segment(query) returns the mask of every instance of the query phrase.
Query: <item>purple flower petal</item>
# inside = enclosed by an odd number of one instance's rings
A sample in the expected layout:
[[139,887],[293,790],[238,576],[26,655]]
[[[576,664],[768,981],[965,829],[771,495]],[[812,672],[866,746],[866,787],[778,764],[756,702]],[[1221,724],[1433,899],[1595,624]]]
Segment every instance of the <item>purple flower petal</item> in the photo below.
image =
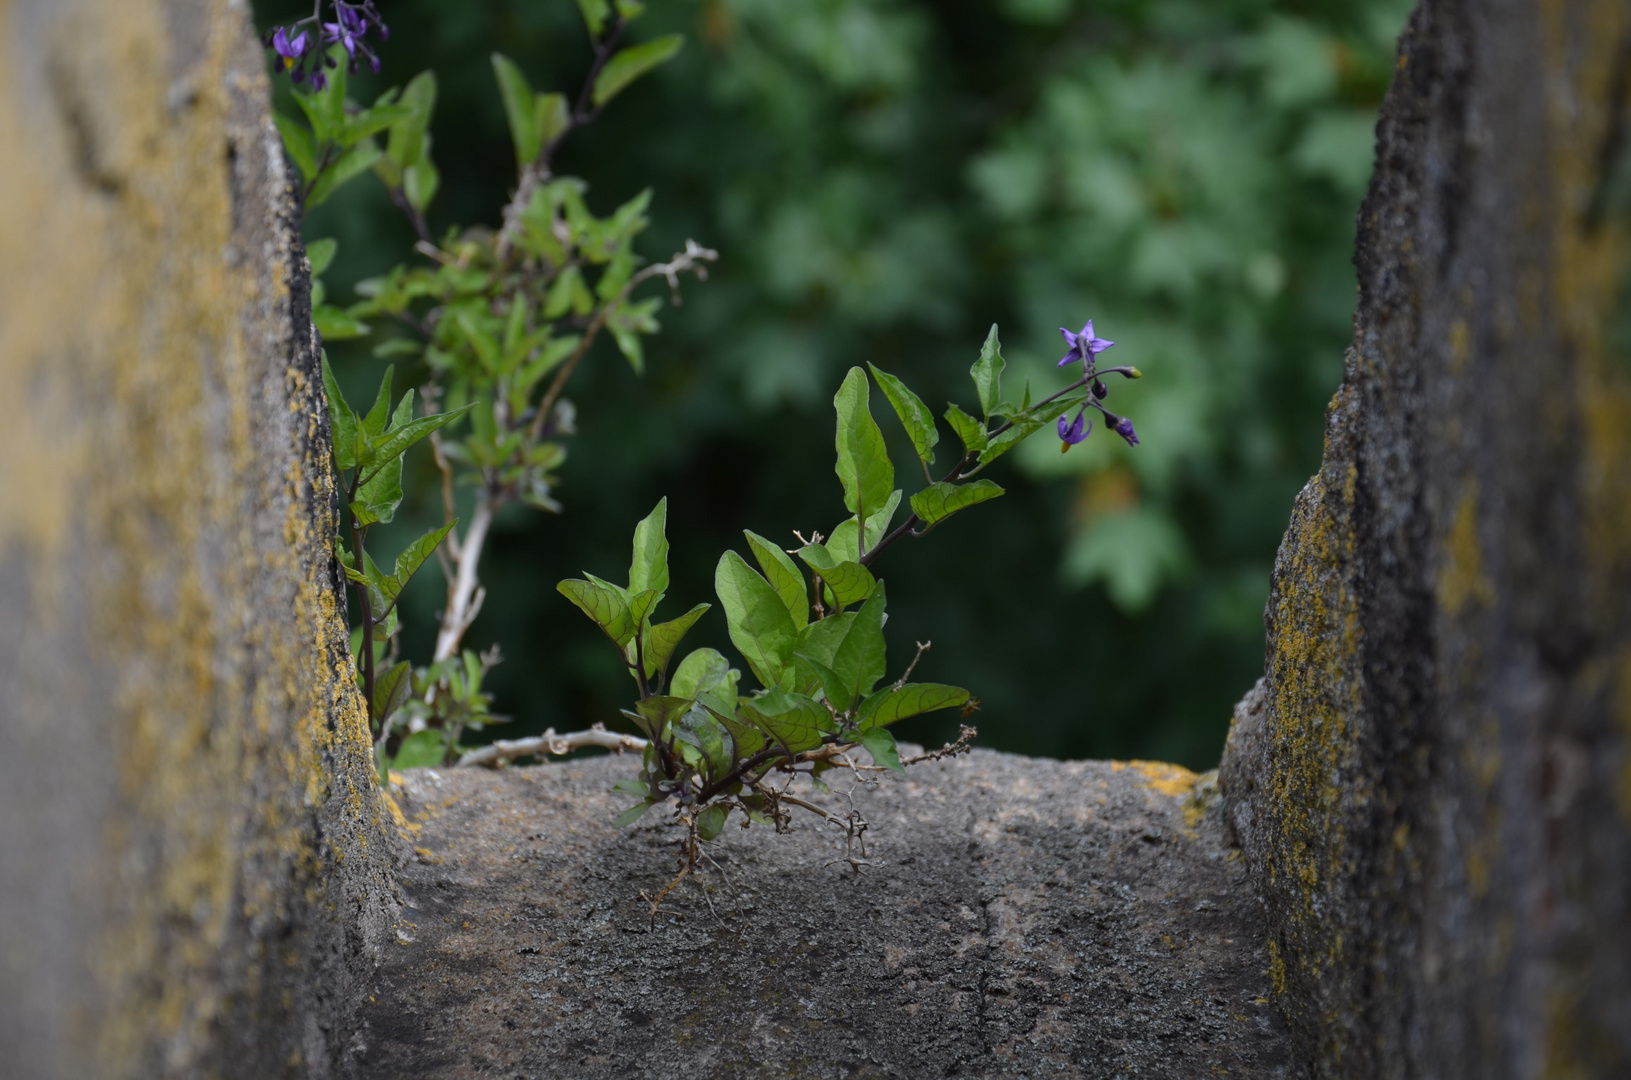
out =
[[1070,446],[1076,445],[1086,439],[1092,428],[1092,423],[1085,417],[1085,406],[1077,415],[1074,421],[1068,422],[1066,415],[1061,415],[1057,422],[1057,430],[1062,442],[1061,452],[1068,450]]

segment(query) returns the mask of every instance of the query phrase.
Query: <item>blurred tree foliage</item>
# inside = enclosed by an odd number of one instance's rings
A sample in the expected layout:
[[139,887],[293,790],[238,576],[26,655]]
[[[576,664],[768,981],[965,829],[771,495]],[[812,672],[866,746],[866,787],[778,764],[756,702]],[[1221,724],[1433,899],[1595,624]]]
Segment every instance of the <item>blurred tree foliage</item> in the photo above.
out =
[[[685,307],[665,312],[640,380],[606,343],[571,385],[581,427],[561,476],[562,518],[519,509],[501,521],[485,576],[492,588],[471,643],[501,642],[508,658],[490,677],[498,708],[517,720],[506,736],[618,719],[623,674],[552,584],[583,569],[606,575],[626,563],[629,528],[663,494],[669,495],[675,601],[710,600],[714,558],[747,527],[776,538],[829,521],[837,510],[829,400],[846,368],[869,360],[903,376],[930,401],[965,395],[966,372],[990,323],[1000,322],[1011,374],[1051,388],[1062,326],[1089,318],[1146,377],[1117,395],[1144,441],[1135,451],[1100,437],[1065,455],[1039,436],[1000,479],[1011,493],[997,512],[971,516],[883,560],[899,640],[934,640],[918,675],[972,687],[984,746],[1049,756],[1160,757],[1203,768],[1215,763],[1233,703],[1259,674],[1268,570],[1295,492],[1318,465],[1324,404],[1337,385],[1353,307],[1352,222],[1371,168],[1373,125],[1408,5],[1393,0],[670,0],[652,4],[639,35],[685,32],[685,51],[561,153],[557,170],[588,178],[590,206],[602,214],[650,184],[656,191],[644,254],[657,259],[691,236],[723,253],[710,282],[687,287]],[[359,100],[434,67],[443,90],[432,132],[444,183],[431,228],[496,222],[514,162],[487,55],[496,48],[517,59],[538,88],[573,90],[584,76],[583,25],[571,0],[392,0],[383,76],[357,79]],[[311,214],[306,234],[340,239],[330,298],[403,257],[413,240],[377,185],[357,183]],[[443,589],[429,569],[404,602],[411,651],[427,652]],[[383,364],[347,342],[330,349],[343,384],[370,387]],[[404,534],[438,520],[429,461],[399,520]],[[936,743],[955,730],[956,716],[903,725],[901,736]],[[306,5],[262,0],[257,13],[266,25]],[[883,416],[900,468],[913,467],[905,437]]]

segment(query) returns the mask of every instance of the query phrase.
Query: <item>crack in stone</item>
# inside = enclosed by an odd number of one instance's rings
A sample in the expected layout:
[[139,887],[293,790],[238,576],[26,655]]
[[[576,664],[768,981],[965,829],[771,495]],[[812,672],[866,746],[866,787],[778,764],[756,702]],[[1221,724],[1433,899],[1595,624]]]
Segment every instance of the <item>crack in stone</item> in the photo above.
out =
[[984,1057],[992,1057],[992,1048],[987,1033],[988,1020],[986,1012],[992,953],[992,918],[989,908],[989,883],[979,871],[979,861],[976,856],[980,844],[975,831],[978,821],[978,812],[970,806],[967,852],[976,874],[981,921],[982,950],[977,960],[975,1031]]

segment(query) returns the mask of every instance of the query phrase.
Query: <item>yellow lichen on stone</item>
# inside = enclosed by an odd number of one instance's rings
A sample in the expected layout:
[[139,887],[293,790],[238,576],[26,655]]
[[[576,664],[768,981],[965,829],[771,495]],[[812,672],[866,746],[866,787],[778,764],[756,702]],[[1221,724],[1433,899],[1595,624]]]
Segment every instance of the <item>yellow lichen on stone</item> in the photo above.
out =
[[1494,603],[1494,589],[1484,570],[1482,549],[1478,535],[1479,488],[1476,480],[1469,480],[1458,501],[1455,515],[1445,547],[1443,566],[1438,575],[1437,596],[1440,606],[1452,617],[1458,616],[1473,602],[1486,607]]
[[1133,760],[1126,764],[1142,775],[1150,788],[1170,797],[1184,797],[1193,793],[1199,774],[1181,766],[1163,762],[1140,760]]
[[1268,941],[1269,967],[1268,972],[1270,976],[1272,989],[1277,996],[1284,996],[1287,988],[1287,975],[1285,966],[1277,941],[1271,937]]

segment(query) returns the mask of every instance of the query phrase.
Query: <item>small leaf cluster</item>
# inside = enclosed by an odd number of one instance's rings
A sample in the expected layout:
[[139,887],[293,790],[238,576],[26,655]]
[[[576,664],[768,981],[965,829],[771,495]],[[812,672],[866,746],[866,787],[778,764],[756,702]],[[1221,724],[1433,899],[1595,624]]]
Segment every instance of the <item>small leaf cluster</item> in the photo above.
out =
[[[374,355],[401,361],[429,414],[415,420],[411,389],[393,409],[388,371],[373,409],[360,417],[346,404],[324,362],[338,472],[346,479],[347,530],[335,548],[360,607],[354,654],[375,729],[381,766],[420,764],[456,753],[461,733],[495,721],[481,679],[499,655],[458,650],[457,643],[482,602],[475,569],[487,520],[511,502],[558,512],[554,491],[577,413],[564,392],[566,380],[604,330],[637,373],[645,368],[643,337],[657,332],[661,297],[635,297],[641,283],[662,276],[677,303],[679,274],[703,276],[715,253],[692,243],[671,261],[647,266],[634,248],[649,223],[649,189],[602,217],[590,210],[584,181],[550,173],[551,156],[568,133],[592,121],[614,97],[680,51],[682,39],[674,34],[624,48],[622,36],[644,7],[630,0],[581,0],[594,54],[591,72],[577,97],[535,91],[518,65],[498,53],[491,60],[516,153],[517,187],[499,228],[451,228],[437,240],[425,220],[440,185],[430,128],[437,100],[437,77],[428,70],[364,107],[347,97],[356,33],[370,25],[356,12],[322,28],[332,47],[319,64],[303,35],[274,34],[268,43],[285,69],[327,73],[290,89],[299,114],[275,116],[288,157],[300,174],[303,205],[318,206],[343,185],[371,172],[414,227],[423,260],[358,284],[359,301],[343,308],[331,302],[321,277],[336,255],[333,239],[310,243],[313,321],[325,341],[374,338]],[[364,548],[369,527],[390,521],[402,500],[403,450],[429,436],[443,479],[444,525],[421,536],[385,574]],[[433,662],[418,669],[397,658],[397,599],[405,583],[435,552],[449,580],[449,602]],[[460,543],[454,487],[474,488],[476,540]]]
[[591,575],[559,582],[559,591],[599,627],[619,653],[638,689],[638,700],[624,714],[648,739],[641,774],[616,789],[639,800],[618,818],[619,825],[634,822],[651,807],[672,800],[689,829],[687,852],[717,836],[732,813],[781,825],[789,798],[777,775],[855,766],[848,754],[864,748],[876,767],[899,772],[903,768],[890,726],[899,720],[972,702],[963,687],[908,680],[927,644],[896,679],[887,682],[885,583],[872,571],[877,556],[902,537],[923,535],[957,513],[1004,494],[1002,487],[974,475],[1019,442],[1094,395],[1102,374],[1089,359],[1080,378],[1035,404],[1027,387],[1019,403],[1003,401],[1001,345],[994,325],[971,371],[981,420],[952,403],[943,415],[963,446],[955,464],[939,481],[928,474],[940,437],[932,412],[901,380],[874,367],[871,373],[905,429],[928,483],[904,502],[911,509],[898,525],[903,499],[882,431],[870,412],[870,383],[863,369],[851,368],[834,398],[836,469],[847,514],[826,537],[816,532],[788,550],[753,531],[744,532],[749,557],[727,550],[716,565],[715,589],[732,643],[759,686],[744,693],[740,673],[716,648],[693,649],[669,671],[679,644],[710,606],[702,603],[666,622],[655,619],[667,589],[666,498],[636,527],[627,584],[620,585]]
[[[388,571],[377,565],[365,546],[370,527],[391,522],[404,498],[402,482],[404,456],[409,448],[451,423],[470,407],[414,418],[414,391],[410,389],[392,406],[393,369],[387,369],[375,401],[366,414],[359,414],[346,402],[325,356],[322,365],[337,475],[350,528],[349,543],[337,536],[334,542],[335,555],[346,579],[353,584],[360,608],[360,624],[353,633],[352,646],[372,726],[377,731],[385,730],[388,720],[411,701],[422,711],[432,687],[443,689],[442,717],[459,720],[427,733],[440,743],[435,755],[438,763],[467,726],[477,729],[492,719],[479,686],[484,662],[466,651],[460,670],[414,669],[407,660],[398,660],[398,603],[404,588],[458,523],[455,518],[413,540],[396,558]],[[423,757],[427,739],[420,738],[416,751]]]
[[[439,185],[439,176],[429,157],[428,123],[435,99],[435,75],[423,72],[404,90],[390,88],[366,109],[349,100],[346,67],[342,62],[319,89],[293,90],[292,96],[306,123],[280,112],[273,115],[287,154],[302,176],[302,203],[307,209],[322,204],[343,184],[375,168],[392,190],[412,191],[409,201],[422,214]],[[342,58],[345,50],[336,45],[329,50],[331,58]],[[388,137],[385,149],[378,144],[381,135]]]

